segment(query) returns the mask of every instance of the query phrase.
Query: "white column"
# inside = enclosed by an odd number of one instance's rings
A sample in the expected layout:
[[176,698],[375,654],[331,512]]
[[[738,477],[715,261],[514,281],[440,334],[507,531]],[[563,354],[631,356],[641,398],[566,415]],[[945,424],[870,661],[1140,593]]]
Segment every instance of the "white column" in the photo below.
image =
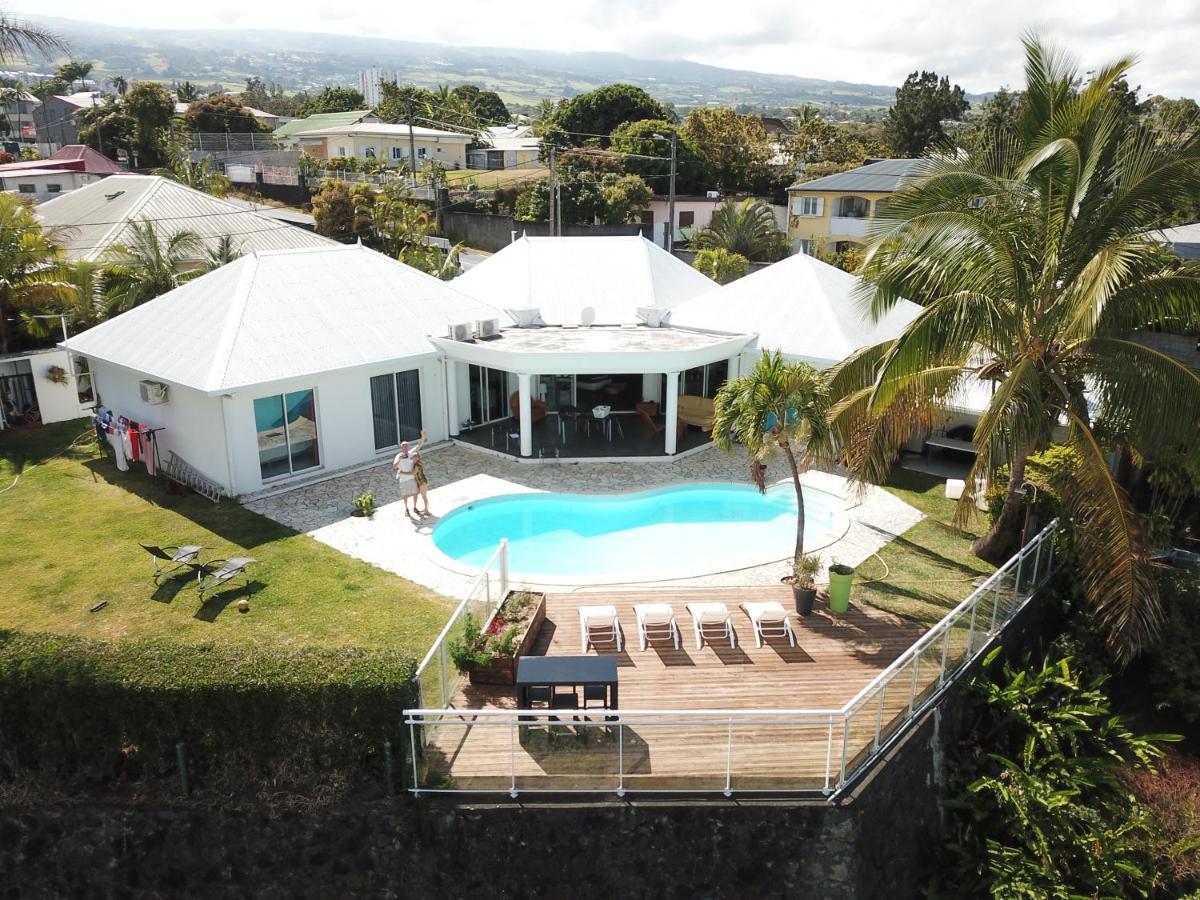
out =
[[457,361],[450,358],[445,358],[445,388],[447,396],[448,433],[451,437],[458,436],[460,432],[460,419],[458,408]]
[[740,376],[739,366],[740,362],[740,355],[736,355],[729,358],[727,365],[727,380],[732,381]]
[[531,394],[531,384],[532,376],[527,373],[518,373],[520,450],[521,455],[527,457],[532,456],[533,437],[532,433]]
[[674,455],[677,450],[677,427],[679,380],[679,372],[668,372],[666,376],[665,443],[665,451],[667,455]]

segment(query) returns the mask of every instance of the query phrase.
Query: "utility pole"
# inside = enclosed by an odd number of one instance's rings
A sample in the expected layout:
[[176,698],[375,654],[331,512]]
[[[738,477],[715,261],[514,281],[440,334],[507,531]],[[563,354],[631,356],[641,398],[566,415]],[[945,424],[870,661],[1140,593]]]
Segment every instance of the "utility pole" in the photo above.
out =
[[409,131],[410,169],[410,174],[412,187],[415,193],[417,183],[415,145],[415,140],[413,128],[414,111],[413,110],[413,100],[410,94],[407,100],[407,114]]
[[556,166],[556,147],[552,144],[550,148],[549,160],[550,164],[549,205],[549,231],[552,236],[556,235],[556,205],[557,189]]
[[673,252],[675,221],[676,168],[677,154],[677,134],[673,131],[670,138],[670,165],[668,211],[668,221],[666,237],[666,248],[668,252]]
[[101,155],[104,155],[104,149],[102,131],[102,125],[96,117],[96,98],[94,92],[92,96],[93,124],[95,128],[98,144],[98,148]]

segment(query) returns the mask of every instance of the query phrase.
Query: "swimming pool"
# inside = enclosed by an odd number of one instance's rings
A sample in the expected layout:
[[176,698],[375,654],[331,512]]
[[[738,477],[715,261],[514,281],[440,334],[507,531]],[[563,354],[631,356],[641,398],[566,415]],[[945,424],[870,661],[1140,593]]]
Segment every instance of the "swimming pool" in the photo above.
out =
[[[593,495],[542,493],[509,494],[468,503],[447,514],[432,530],[434,547],[457,563],[476,567],[484,565],[502,538],[509,540],[509,569],[517,575],[548,578],[557,581],[579,578],[594,582],[618,582],[675,578],[727,571],[790,557],[794,545],[796,502],[791,484],[774,485],[763,496],[753,486],[724,483],[695,483],[629,494]],[[838,526],[842,501],[837,496],[805,486],[805,547],[815,550]]]

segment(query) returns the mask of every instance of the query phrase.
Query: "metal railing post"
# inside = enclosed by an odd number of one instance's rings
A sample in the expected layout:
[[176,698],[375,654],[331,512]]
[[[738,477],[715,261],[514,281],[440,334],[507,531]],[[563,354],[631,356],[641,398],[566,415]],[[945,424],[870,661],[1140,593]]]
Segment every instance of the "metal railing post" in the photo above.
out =
[[618,784],[617,795],[622,798],[625,792],[624,788],[623,741],[624,743],[623,726],[623,721],[619,721],[617,726],[618,740]]
[[974,633],[979,602],[979,595],[977,594],[971,606],[971,612],[968,629],[968,640],[966,652],[964,655],[964,660],[969,660],[972,656],[974,652]]
[[413,790],[414,796],[419,796],[420,788],[418,773],[417,754],[417,746],[415,736],[415,724],[410,717],[409,723],[410,729],[410,752],[412,761],[413,781]]
[[853,713],[847,712],[843,718],[843,734],[842,753],[840,771],[839,788],[844,786],[846,779],[850,719]]
[[1027,547],[1022,547],[1018,554],[1018,560],[1014,580],[1012,599],[1013,608],[1015,609],[1017,605],[1017,596],[1020,590],[1024,559],[1027,553]]
[[505,537],[500,540],[499,560],[500,558],[500,592],[502,598],[508,594],[509,577],[508,541]]
[[998,579],[995,589],[992,593],[993,607],[990,625],[988,631],[989,635],[995,634],[998,614],[998,608],[1000,600],[1000,592],[1002,584],[1002,579]]
[[515,716],[510,722],[510,766],[511,778],[510,795],[513,799],[517,798],[519,794],[516,783],[516,749],[517,727],[517,719]]
[[1055,546],[1052,539],[1054,533],[1052,532],[1044,538],[1045,541],[1049,541],[1049,547],[1050,545],[1045,577],[1048,579],[1053,572],[1053,565]]
[[909,716],[911,716],[914,709],[920,654],[919,652],[913,655],[913,664],[910,688],[910,697],[908,705]]
[[1032,582],[1035,589],[1041,584],[1039,571],[1042,546],[1043,541],[1039,539],[1037,546],[1035,556]]
[[732,743],[733,719],[729,717],[727,725],[727,743],[726,766],[726,778],[724,794],[727,797],[731,796]]
[[449,707],[451,698],[449,692],[447,657],[447,651],[444,641],[439,647],[439,663],[441,679],[442,699],[441,706],[444,708]]
[[828,718],[827,749],[827,755],[825,769],[825,775],[823,791],[830,794],[833,735],[834,718],[831,714]]
[[882,717],[887,686],[886,680],[880,685],[879,694],[879,703],[877,708],[875,730],[873,745],[873,751],[878,751],[880,744]]
[[946,672],[950,635],[951,631],[949,625],[945,625],[943,644],[938,682],[939,687],[944,684]]

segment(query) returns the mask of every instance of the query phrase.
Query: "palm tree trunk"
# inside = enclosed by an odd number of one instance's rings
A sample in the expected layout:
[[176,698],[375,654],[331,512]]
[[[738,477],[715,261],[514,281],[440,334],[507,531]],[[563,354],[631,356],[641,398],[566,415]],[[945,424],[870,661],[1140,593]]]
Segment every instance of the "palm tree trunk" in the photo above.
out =
[[1023,475],[1029,453],[1021,453],[1016,455],[1012,462],[1005,500],[999,515],[989,531],[974,542],[971,549],[976,556],[998,565],[1005,561],[1016,551],[1019,538],[1019,527],[1021,507]]
[[805,520],[806,516],[805,505],[800,478],[800,470],[793,452],[788,444],[781,444],[782,448],[788,461],[791,470],[793,483],[797,499],[797,531],[795,545],[794,558],[800,557],[803,553]]

